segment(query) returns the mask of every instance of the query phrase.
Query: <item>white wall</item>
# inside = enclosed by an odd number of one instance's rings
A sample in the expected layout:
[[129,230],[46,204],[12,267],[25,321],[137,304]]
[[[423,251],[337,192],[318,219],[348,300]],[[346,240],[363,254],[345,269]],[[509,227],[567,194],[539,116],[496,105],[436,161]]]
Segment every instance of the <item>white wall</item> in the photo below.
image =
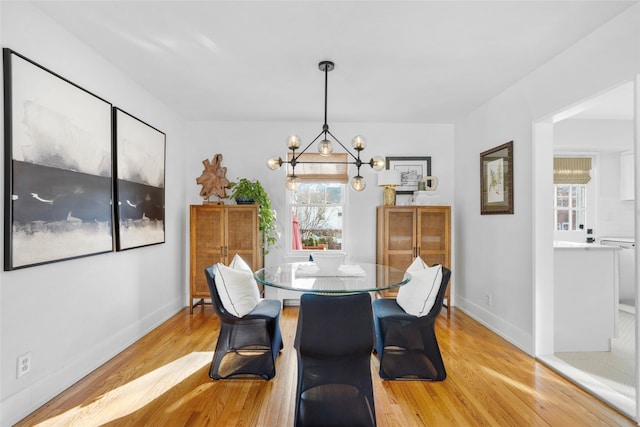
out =
[[[456,304],[500,334],[526,351],[533,353],[535,260],[534,256],[534,206],[533,198],[535,169],[534,159],[551,164],[551,159],[538,159],[532,140],[532,123],[603,90],[633,79],[640,70],[639,53],[640,7],[636,5],[594,32],[460,121],[456,123],[455,162],[455,180],[457,291]],[[514,139],[514,170],[515,214],[482,216],[479,212],[479,152]],[[486,305],[484,297],[487,292],[492,294],[493,305]],[[552,229],[548,233],[548,252],[552,250]],[[552,212],[552,206],[544,211]],[[539,234],[547,230],[535,230]],[[553,201],[550,196],[545,203]]]
[[[190,142],[187,158],[187,162],[190,175],[187,180],[187,195],[191,204],[201,204],[199,196],[200,186],[196,186],[195,179],[202,171],[202,160],[211,158],[217,153],[223,153],[223,165],[228,168],[227,176],[232,182],[241,177],[260,180],[272,199],[272,206],[279,215],[279,230],[285,231],[286,211],[285,167],[273,172],[266,168],[266,159],[273,155],[287,156],[286,137],[294,132],[307,142],[321,130],[322,117],[318,117],[318,123],[263,123],[207,122],[190,124]],[[330,123],[332,133],[342,141],[350,141],[357,133],[366,137],[368,144],[361,157],[367,161],[374,155],[389,156],[432,156],[432,175],[439,177],[439,191],[443,204],[450,204],[453,199],[453,125],[344,123]],[[348,200],[348,216],[345,228],[347,243],[346,251],[354,260],[375,262],[375,207],[382,203],[382,189],[378,187],[375,172],[366,164],[361,169],[361,174],[367,181],[367,189],[359,193],[349,189]],[[283,261],[286,255],[286,243],[270,251],[265,260],[266,265],[276,264]],[[408,196],[398,196],[398,204],[408,204]],[[355,167],[349,166],[350,178],[354,175]]]
[[[0,272],[0,324],[1,426],[11,425],[112,357],[184,306],[186,285],[185,233],[185,179],[183,146],[186,142],[184,124],[177,116],[108,62],[30,5],[17,2],[2,2],[0,40],[1,46],[10,48],[81,86],[166,133],[167,154],[166,173],[166,243],[124,252],[99,255],[8,272]],[[31,372],[16,380],[16,357],[28,352],[32,355]]]

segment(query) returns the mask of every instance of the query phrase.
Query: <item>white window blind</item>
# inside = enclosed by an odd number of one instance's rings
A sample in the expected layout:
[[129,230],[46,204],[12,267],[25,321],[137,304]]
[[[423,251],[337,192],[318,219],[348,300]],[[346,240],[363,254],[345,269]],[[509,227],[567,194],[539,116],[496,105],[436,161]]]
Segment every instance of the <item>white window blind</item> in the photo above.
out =
[[554,184],[587,184],[591,179],[590,172],[592,164],[592,159],[589,157],[554,157]]
[[[348,183],[348,153],[334,153],[327,156],[323,156],[318,153],[303,153],[297,160],[301,162],[313,162],[311,163],[296,164],[295,173],[302,181],[309,182],[327,182]],[[288,175],[292,174],[291,165],[287,164],[287,171]],[[290,161],[292,157],[290,152],[287,159]],[[320,163],[322,162],[341,162],[339,163]]]

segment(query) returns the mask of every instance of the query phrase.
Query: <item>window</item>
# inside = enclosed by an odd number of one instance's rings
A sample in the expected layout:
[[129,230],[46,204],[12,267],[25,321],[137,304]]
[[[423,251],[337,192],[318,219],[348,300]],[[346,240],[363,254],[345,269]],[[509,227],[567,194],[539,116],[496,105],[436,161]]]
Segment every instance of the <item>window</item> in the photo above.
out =
[[343,246],[343,228],[344,220],[346,187],[345,183],[321,182],[303,182],[297,191],[289,193],[289,202],[291,217],[291,233],[292,239],[291,250],[341,250]]
[[555,224],[555,230],[560,231],[574,231],[583,229],[586,222],[586,185],[556,184],[554,188],[555,197],[554,198]]
[[[304,153],[297,159],[302,162],[296,166],[295,173],[301,180],[301,184],[298,190],[294,192],[288,192],[290,235],[292,236],[290,250],[341,250],[344,246],[344,222],[346,206],[346,195],[348,179],[347,168],[347,153],[331,154],[327,163],[327,157],[316,153]],[[293,172],[288,165],[288,175]]]
[[571,232],[579,231],[583,232],[586,225],[587,197],[587,190],[593,191],[593,186],[588,186],[591,181],[591,177],[590,173],[592,168],[593,158],[588,156],[582,156],[578,157],[574,156],[558,156],[554,158],[554,219],[556,231]]

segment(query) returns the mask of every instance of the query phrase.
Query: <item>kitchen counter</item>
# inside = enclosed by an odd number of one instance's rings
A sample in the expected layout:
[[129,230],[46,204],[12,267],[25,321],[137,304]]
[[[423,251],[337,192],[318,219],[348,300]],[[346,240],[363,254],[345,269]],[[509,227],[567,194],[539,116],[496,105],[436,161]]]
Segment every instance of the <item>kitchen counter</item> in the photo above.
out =
[[635,237],[623,237],[607,236],[605,237],[601,237],[599,240],[602,242],[608,241],[609,242],[615,242],[624,243],[635,244]]
[[618,261],[619,247],[584,243],[555,241],[554,246],[554,352],[609,351],[611,338],[615,337],[618,306]]
[[554,249],[585,249],[608,250],[615,250],[619,248],[600,244],[596,243],[577,242],[561,241],[554,241]]

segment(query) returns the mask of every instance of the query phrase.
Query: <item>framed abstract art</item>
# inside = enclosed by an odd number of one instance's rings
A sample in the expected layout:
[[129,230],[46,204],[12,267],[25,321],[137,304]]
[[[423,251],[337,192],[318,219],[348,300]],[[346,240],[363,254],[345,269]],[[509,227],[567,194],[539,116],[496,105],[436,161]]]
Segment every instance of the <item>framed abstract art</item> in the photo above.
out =
[[151,126],[119,109],[114,107],[113,116],[115,140],[114,144],[116,177],[115,181],[116,219],[116,249],[120,251],[137,247],[165,243],[165,134]]
[[11,50],[4,48],[3,53],[4,69],[5,141],[5,217],[4,270],[10,270],[101,253],[113,251],[112,164],[112,139],[111,104],[64,78]]

